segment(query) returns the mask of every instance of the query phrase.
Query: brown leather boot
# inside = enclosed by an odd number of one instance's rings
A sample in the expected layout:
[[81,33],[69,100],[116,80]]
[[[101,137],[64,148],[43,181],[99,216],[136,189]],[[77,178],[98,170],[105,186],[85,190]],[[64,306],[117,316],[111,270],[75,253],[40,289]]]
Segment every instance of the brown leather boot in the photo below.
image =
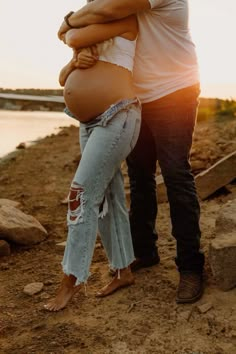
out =
[[180,304],[187,303],[193,303],[198,300],[200,299],[203,294],[203,277],[202,273],[197,273],[189,271],[183,271],[185,272],[180,272],[180,277],[178,289],[177,291],[176,302]]

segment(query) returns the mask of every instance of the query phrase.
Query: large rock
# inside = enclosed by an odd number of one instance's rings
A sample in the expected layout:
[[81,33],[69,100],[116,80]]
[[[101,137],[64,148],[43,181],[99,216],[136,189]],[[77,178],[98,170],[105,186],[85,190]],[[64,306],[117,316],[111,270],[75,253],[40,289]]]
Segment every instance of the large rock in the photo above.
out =
[[227,203],[221,210],[216,220],[216,224],[215,231],[216,237],[211,243],[209,247],[209,260],[211,268],[217,284],[222,290],[229,290],[236,286],[236,200]]
[[3,198],[0,198],[0,207],[5,206],[11,206],[16,208],[20,207],[21,204],[18,202],[11,200]]
[[[199,197],[203,200],[207,198],[219,189],[224,186],[228,184],[236,178],[236,151],[223,158],[206,170],[202,172],[195,176],[195,180],[197,192]],[[166,189],[162,175],[158,175],[156,178],[157,188],[157,195],[159,204],[168,201]]]
[[9,206],[5,205],[0,208],[0,238],[5,240],[19,244],[25,245],[29,245],[38,243],[44,240],[47,236],[47,232],[37,219],[32,216],[26,214],[16,208]]
[[219,189],[228,184],[236,178],[236,151],[223,158],[213,165],[208,169],[197,175],[195,179],[197,191],[199,196],[203,200],[215,192]]
[[228,201],[220,211],[217,217],[215,224],[215,230],[217,234],[222,234],[234,232],[235,232],[236,235],[236,199],[232,201]]

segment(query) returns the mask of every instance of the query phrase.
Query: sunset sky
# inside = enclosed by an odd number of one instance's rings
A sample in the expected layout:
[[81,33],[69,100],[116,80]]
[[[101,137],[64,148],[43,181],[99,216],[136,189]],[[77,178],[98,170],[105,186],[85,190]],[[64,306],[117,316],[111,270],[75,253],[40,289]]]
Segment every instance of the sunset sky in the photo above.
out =
[[[70,50],[57,39],[57,31],[65,14],[71,10],[76,10],[87,2],[83,0],[67,0],[58,1],[42,0],[38,1],[26,0],[0,0],[0,40],[1,46],[0,63],[0,87],[7,88],[59,88],[58,79],[58,73],[61,68],[71,56]],[[236,98],[236,48],[235,44],[236,26],[236,0],[189,0],[190,8],[190,25],[192,36],[196,45],[200,65],[202,96],[209,97]]]

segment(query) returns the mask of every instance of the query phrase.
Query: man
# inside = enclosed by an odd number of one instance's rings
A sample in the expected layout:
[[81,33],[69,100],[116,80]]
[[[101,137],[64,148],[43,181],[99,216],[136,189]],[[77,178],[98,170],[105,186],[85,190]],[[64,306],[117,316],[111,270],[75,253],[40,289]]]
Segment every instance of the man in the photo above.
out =
[[203,281],[202,276],[204,264],[204,256],[200,250],[200,233],[199,222],[200,210],[194,180],[189,162],[189,154],[192,142],[192,136],[195,124],[199,92],[199,79],[197,59],[194,45],[191,39],[188,26],[188,0],[98,0],[87,5],[78,11],[67,15],[58,32],[59,39],[70,27],[78,27],[115,20],[136,13],[138,18],[139,26],[139,35],[137,43],[134,73],[134,82],[137,93],[142,103],[142,124],[140,136],[137,145],[127,160],[131,192],[130,222],[136,259],[133,265],[133,270],[158,264],[160,260],[156,244],[157,236],[155,225],[157,210],[155,172],[156,174],[156,161],[158,160],[167,189],[172,225],[172,233],[177,242],[177,251],[176,264],[179,270],[180,278],[176,299],[177,303],[188,303],[197,301],[203,293]]

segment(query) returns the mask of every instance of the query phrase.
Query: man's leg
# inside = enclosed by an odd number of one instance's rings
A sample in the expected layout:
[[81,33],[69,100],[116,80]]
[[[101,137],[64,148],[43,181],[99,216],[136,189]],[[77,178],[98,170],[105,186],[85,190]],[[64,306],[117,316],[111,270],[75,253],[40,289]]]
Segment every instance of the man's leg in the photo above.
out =
[[156,101],[155,110],[155,122],[150,120],[149,124],[157,126],[154,132],[157,146],[157,153],[159,162],[167,189],[172,225],[172,233],[177,242],[177,253],[176,262],[180,275],[180,285],[177,297],[177,302],[192,302],[198,299],[202,293],[202,274],[204,262],[204,257],[200,250],[200,238],[201,234],[199,226],[200,207],[198,202],[194,180],[189,162],[189,152],[190,152],[198,102],[196,89],[192,88],[187,88],[167,96],[164,98]]
[[128,171],[130,182],[131,201],[130,210],[130,221],[133,244],[136,258],[136,262],[133,263],[133,270],[136,270],[141,267],[147,267],[159,263],[159,258],[156,245],[157,238],[157,234],[155,230],[155,224],[157,211],[156,190],[156,183],[155,179],[156,169],[156,152],[154,140],[142,114],[142,118],[141,129],[137,144],[127,159]]

